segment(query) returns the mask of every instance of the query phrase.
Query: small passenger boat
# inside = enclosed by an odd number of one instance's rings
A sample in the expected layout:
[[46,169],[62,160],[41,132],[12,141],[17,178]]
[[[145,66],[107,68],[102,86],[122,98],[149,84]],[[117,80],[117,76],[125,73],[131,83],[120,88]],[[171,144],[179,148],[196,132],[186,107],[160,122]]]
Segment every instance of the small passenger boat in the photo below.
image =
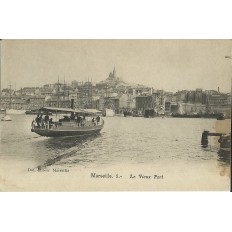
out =
[[40,110],[46,112],[52,112],[54,117],[54,114],[58,115],[62,117],[58,120],[54,121],[52,117],[49,118],[48,114],[45,113],[45,117],[41,116],[41,118],[36,117],[36,119],[32,121],[32,126],[31,131],[36,133],[42,136],[50,137],[69,136],[82,136],[93,135],[99,133],[102,129],[104,125],[104,121],[101,116],[101,112],[94,109],[85,109],[77,110],[70,108],[61,108],[44,107]]

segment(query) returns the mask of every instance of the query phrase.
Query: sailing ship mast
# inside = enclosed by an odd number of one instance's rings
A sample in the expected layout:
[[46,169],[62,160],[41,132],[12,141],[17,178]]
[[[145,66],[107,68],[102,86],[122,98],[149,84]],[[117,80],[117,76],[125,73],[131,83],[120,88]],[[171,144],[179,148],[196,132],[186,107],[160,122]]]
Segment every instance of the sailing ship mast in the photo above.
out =
[[11,81],[9,86],[10,88],[10,98],[9,109],[11,109],[12,100],[11,95],[11,86],[12,88]]
[[58,77],[58,83],[57,96],[57,106],[59,109],[59,95],[60,87],[59,78],[59,74]]
[[1,83],[1,39],[0,41],[0,111],[1,109],[1,104],[2,106],[1,102],[2,104],[2,99],[1,94],[2,96]]

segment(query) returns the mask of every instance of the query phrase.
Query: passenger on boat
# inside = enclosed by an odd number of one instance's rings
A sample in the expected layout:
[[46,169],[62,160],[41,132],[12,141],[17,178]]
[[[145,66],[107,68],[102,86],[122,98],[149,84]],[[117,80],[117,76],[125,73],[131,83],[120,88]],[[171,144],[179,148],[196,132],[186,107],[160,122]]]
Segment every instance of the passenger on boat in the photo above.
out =
[[49,126],[50,130],[55,123],[53,122],[53,118],[50,118],[49,122]]
[[86,124],[86,119],[84,115],[83,118],[81,120],[81,126],[85,126]]
[[41,119],[40,118],[40,114],[38,114],[35,120],[37,124],[37,125],[40,129],[40,125]]
[[94,116],[92,119],[92,123],[95,127],[96,124]]
[[81,124],[82,118],[79,116],[77,116],[77,123],[79,127]]
[[45,116],[44,121],[45,122],[44,125],[45,123],[45,128],[49,128],[49,117],[48,112]]
[[75,120],[75,115],[72,111],[71,114],[70,120],[71,118],[71,120]]
[[100,120],[100,116],[97,116],[96,120],[97,122],[97,126],[99,124]]
[[41,128],[45,128],[45,122],[44,118],[41,118]]

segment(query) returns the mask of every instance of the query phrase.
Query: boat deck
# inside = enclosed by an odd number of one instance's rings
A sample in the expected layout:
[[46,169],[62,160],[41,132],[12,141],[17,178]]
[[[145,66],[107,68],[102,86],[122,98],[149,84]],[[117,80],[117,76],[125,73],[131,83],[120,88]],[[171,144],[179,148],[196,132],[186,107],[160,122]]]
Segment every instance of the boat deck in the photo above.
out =
[[78,125],[75,121],[71,121],[69,122],[56,122],[51,126],[49,128],[45,127],[39,127],[34,124],[32,124],[32,128],[31,131],[36,133],[42,136],[52,137],[63,136],[82,136],[95,134],[100,132],[103,127],[104,123],[104,121],[100,122],[102,123],[98,125],[91,123],[93,122],[88,122],[83,126]]

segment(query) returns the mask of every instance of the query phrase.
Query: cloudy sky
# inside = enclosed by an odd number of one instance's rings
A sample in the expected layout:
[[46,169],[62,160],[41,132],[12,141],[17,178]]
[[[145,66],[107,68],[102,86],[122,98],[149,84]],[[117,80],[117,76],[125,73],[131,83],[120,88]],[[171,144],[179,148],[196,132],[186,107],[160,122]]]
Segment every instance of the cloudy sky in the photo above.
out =
[[7,87],[10,83],[16,86],[17,89],[27,86],[41,86],[47,83],[53,83],[57,81],[59,75],[61,81],[65,80],[70,83],[73,80],[84,81],[88,78],[95,82],[103,80],[107,78],[109,73],[115,65],[118,77],[119,76],[128,82],[141,84],[168,91],[175,91],[183,89],[193,89],[197,88],[210,89],[215,89],[219,86],[221,91],[225,92],[229,92],[231,88],[232,66],[230,60],[224,58],[227,55],[231,55],[232,40],[3,40],[1,43],[1,78],[2,88]]

